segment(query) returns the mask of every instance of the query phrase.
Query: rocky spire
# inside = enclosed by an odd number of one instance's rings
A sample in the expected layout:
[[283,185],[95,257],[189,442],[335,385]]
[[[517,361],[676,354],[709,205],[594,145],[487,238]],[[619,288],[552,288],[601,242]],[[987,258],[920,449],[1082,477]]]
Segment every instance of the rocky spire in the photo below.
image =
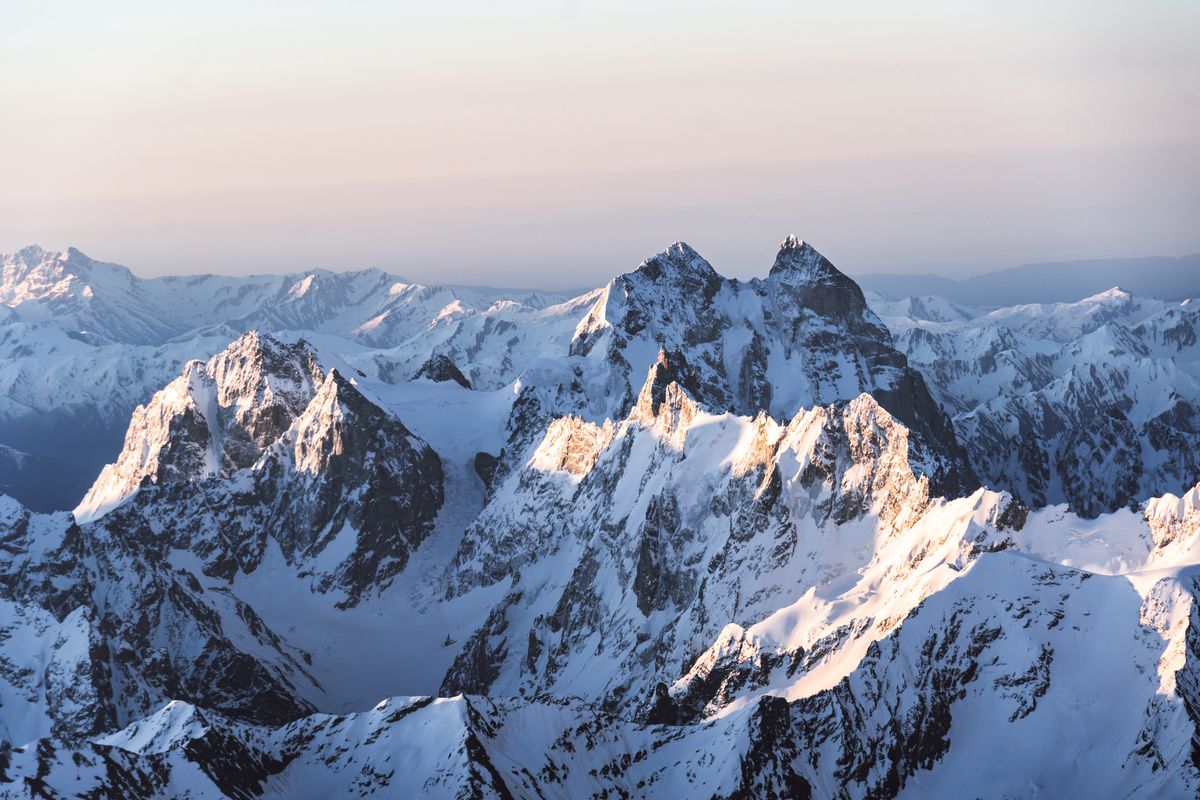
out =
[[859,314],[867,307],[860,287],[851,279],[839,270],[823,255],[811,245],[792,234],[782,241],[774,263],[767,279],[797,287],[828,287],[847,295],[847,305]]
[[703,283],[720,277],[711,264],[689,245],[677,240],[661,252],[644,261],[633,274],[650,280],[686,283],[698,282]]
[[313,351],[302,341],[292,345],[253,331],[243,335],[207,362],[190,361],[180,376],[133,413],[122,450],[115,462],[106,466],[74,513],[80,522],[94,520],[134,494],[145,479],[155,484],[195,480],[212,475],[223,475],[253,465],[266,447],[279,438],[311,401],[324,376]]

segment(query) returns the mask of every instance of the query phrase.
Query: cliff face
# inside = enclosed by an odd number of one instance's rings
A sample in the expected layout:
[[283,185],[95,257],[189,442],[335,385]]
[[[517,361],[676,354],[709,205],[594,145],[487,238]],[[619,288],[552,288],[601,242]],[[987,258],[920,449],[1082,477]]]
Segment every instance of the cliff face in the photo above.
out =
[[130,498],[146,480],[153,484],[185,483],[211,476],[226,476],[254,464],[266,447],[279,438],[311,401],[324,376],[312,352],[301,343],[289,345],[263,334],[247,333],[207,362],[190,361],[180,376],[133,413],[121,453],[113,464],[106,466],[75,512],[76,519],[87,523]]
[[802,409],[849,400],[867,392],[925,441],[933,455],[930,478],[940,493],[956,496],[974,489],[974,477],[949,420],[930,395],[920,374],[908,366],[905,356],[894,347],[888,330],[868,307],[862,291],[810,245],[791,236],[784,241],[767,278],[743,282],[725,279],[689,246],[680,242],[610,283],[576,330],[570,352],[595,362],[603,378],[604,415],[616,418],[629,412],[642,377],[660,349],[686,360],[688,390],[705,410],[752,416],[761,411],[785,421]]

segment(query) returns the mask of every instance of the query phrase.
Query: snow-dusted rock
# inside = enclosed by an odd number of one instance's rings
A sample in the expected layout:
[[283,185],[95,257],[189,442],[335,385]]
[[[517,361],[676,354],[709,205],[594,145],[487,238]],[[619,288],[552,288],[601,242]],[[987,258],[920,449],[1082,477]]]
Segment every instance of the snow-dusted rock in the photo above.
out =
[[937,399],[954,413],[954,428],[978,476],[986,485],[1009,490],[1031,506],[1065,503],[1088,517],[1132,505],[1166,492],[1182,493],[1200,479],[1200,350],[1196,346],[1200,318],[1190,304],[1141,299],[1115,288],[1078,302],[995,309],[959,309],[968,316],[931,313],[927,303],[879,299],[875,302],[912,364],[925,374]]
[[[381,272],[143,281],[69,257],[29,255],[4,275],[14,310],[0,318],[0,345],[53,365],[56,347],[74,359],[122,348],[124,365],[165,362],[215,341],[148,387],[118,454],[75,513],[39,514],[0,496],[0,796],[240,797],[872,797],[1052,796],[1195,797],[1200,747],[1200,507],[1192,441],[1196,341],[1193,311],[1112,292],[1074,304],[975,310],[929,298],[871,301],[814,249],[789,237],[766,278],[727,281],[687,245],[677,244],[600,290],[573,299],[412,285]],[[158,308],[177,307],[190,345],[117,344],[149,330],[135,316],[106,314],[107,334],[71,329],[111,281]],[[958,438],[985,479],[1004,490],[977,487]],[[37,343],[33,325],[62,335]]]
[[287,345],[265,334],[247,333],[207,362],[189,361],[181,375],[133,413],[123,449],[116,462],[105,467],[74,513],[80,523],[94,520],[135,494],[145,480],[153,484],[193,481],[212,475],[225,476],[254,464],[268,445],[277,440],[309,403],[325,376],[314,355],[303,343]]
[[928,393],[921,375],[908,367],[904,356],[894,348],[888,331],[868,307],[860,289],[810,245],[793,236],[784,241],[767,278],[743,282],[723,278],[689,246],[680,242],[609,284],[576,331],[570,352],[603,364],[607,372],[602,385],[587,391],[589,398],[607,398],[602,416],[618,417],[628,413],[645,373],[662,349],[687,360],[689,389],[697,402],[708,411],[753,415],[761,411],[786,420],[802,409],[848,400],[867,392],[926,441],[936,454],[930,478],[942,493],[959,494],[972,488],[973,478],[947,418]]

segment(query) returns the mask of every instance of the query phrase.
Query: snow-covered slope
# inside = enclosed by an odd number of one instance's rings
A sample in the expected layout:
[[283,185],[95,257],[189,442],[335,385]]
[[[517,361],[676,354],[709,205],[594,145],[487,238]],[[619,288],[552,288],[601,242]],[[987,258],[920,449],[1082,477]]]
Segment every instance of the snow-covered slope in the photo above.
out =
[[[552,398],[539,386],[543,414],[576,413],[594,421],[625,416],[635,402],[644,375],[664,351],[670,355],[680,382],[705,411],[753,415],[763,411],[777,419],[789,419],[801,409],[849,400],[865,392],[874,396],[885,409],[902,420],[930,449],[924,472],[940,492],[957,495],[973,488],[974,481],[946,415],[931,398],[920,374],[909,368],[903,355],[894,348],[887,330],[869,309],[859,288],[810,245],[793,236],[783,242],[767,278],[743,282],[723,278],[691,247],[679,242],[609,283],[576,329],[569,352],[582,361],[559,380]],[[545,381],[527,373],[531,385]]]
[[472,385],[494,389],[512,382],[527,364],[550,353],[563,352],[594,294],[573,299],[560,293],[461,287],[425,287],[377,270],[341,273],[318,270],[290,275],[233,277],[211,275],[141,279],[122,266],[94,261],[75,249],[61,254],[32,246],[2,259],[0,279],[0,445],[63,465],[58,480],[33,486],[0,464],[0,487],[44,510],[70,508],[77,504],[98,470],[118,454],[131,412],[178,374],[186,361],[210,358],[241,334],[253,330],[279,333],[288,339],[305,338],[345,357],[357,368],[388,382],[405,382],[434,356],[447,357]]
[[149,403],[134,410],[123,448],[115,463],[107,465],[73,514],[82,523],[100,516],[136,493],[144,480],[154,483],[195,481],[213,475],[226,475],[255,463],[265,448],[280,436],[313,399],[325,377],[313,353],[301,343],[289,346],[265,334],[247,333],[207,362],[189,361],[180,376],[154,395]]
[[26,323],[51,322],[65,331],[127,344],[154,344],[221,325],[242,330],[302,330],[356,337],[378,346],[396,346],[422,330],[438,313],[469,315],[484,312],[497,304],[521,306],[535,312],[567,298],[556,293],[464,287],[425,287],[376,269],[347,272],[320,270],[292,274],[239,277],[208,275],[146,279],[135,277],[126,267],[95,261],[74,248],[64,252],[50,252],[34,245],[9,256],[1,256],[0,303]]
[[21,320],[31,323],[51,321],[65,330],[114,342],[133,344],[157,344],[185,333],[187,326],[128,270],[118,265],[94,261],[74,248],[62,253],[45,251],[33,245],[2,259],[3,273],[0,282],[0,303],[12,309]]
[[[1190,307],[1111,294],[1064,306],[982,310],[925,299],[871,301],[811,247],[789,237],[765,279],[728,281],[689,247],[678,243],[592,294],[497,303],[469,290],[399,288],[380,272],[304,278],[149,281],[156,304],[221,292],[227,320],[200,339],[202,309],[186,320],[189,338],[164,345],[81,341],[49,319],[36,322],[81,347],[142,353],[223,340],[201,359],[182,357],[130,414],[123,442],[74,513],[40,514],[0,497],[0,797],[846,797],[1196,796],[1200,789],[1200,477],[1190,479],[1187,410],[1162,420],[1162,404],[1190,404],[1195,329]],[[989,451],[1022,453],[1027,441],[1056,453],[1055,483],[1022,466],[1010,485],[977,486],[966,452],[989,478]],[[1146,423],[1140,466],[1131,472],[1113,412]]]
[[947,304],[876,297],[873,302],[896,336],[896,344],[925,375],[937,399],[954,413],[954,427],[979,477],[989,486],[1006,489],[1033,506],[1062,503],[1089,517],[1168,492],[1182,492],[1200,480],[1200,349],[1196,344],[1200,326],[1200,313],[1190,301],[1178,303],[1138,298],[1117,288],[1077,302],[983,310],[959,308],[966,316],[945,314]]
[[[680,677],[618,703],[602,703],[609,647],[625,648],[621,620],[594,619],[588,645],[576,656],[566,647],[585,597],[619,599],[620,591],[597,590],[621,579],[602,565],[590,581],[576,569],[569,580],[579,587],[560,608],[561,636],[542,643],[541,664],[551,655],[573,676],[570,692],[532,699],[493,688],[489,697],[395,697],[350,715],[302,715],[290,722],[236,719],[177,700],[80,744],[53,734],[50,720],[30,725],[5,761],[6,796],[27,797],[41,784],[69,796],[99,789],[132,797],[255,797],[396,796],[568,797],[621,795],[676,797],[697,789],[722,797],[1023,796],[1031,786],[1050,796],[1190,797],[1200,785],[1194,766],[1197,615],[1195,579],[1168,548],[1197,537],[1193,500],[1164,498],[1140,517],[1126,512],[1085,523],[1060,510],[1026,516],[1001,495],[983,494],[935,506],[917,523],[868,547],[870,564],[837,577],[826,568],[810,588],[750,604],[778,608],[753,625],[725,624],[711,644],[688,663],[632,659],[618,681],[652,681],[657,673],[679,671]],[[536,595],[550,577],[526,566],[517,585]],[[528,670],[527,647],[504,657],[501,673]],[[67,635],[54,633],[59,662],[80,650]],[[511,645],[524,639],[488,616],[487,622]],[[1156,543],[1150,532],[1175,525],[1179,536]],[[87,696],[46,708],[89,710]],[[1112,573],[1112,557],[1129,555],[1129,573]],[[730,597],[719,581],[705,583],[704,594],[719,597]],[[846,523],[829,526],[828,535],[854,535]],[[652,602],[643,626],[664,618]],[[506,597],[494,606],[508,612],[521,604]],[[641,615],[635,593],[625,614]],[[641,647],[656,652],[658,637],[651,636]],[[85,615],[77,611],[60,624],[67,627]]]

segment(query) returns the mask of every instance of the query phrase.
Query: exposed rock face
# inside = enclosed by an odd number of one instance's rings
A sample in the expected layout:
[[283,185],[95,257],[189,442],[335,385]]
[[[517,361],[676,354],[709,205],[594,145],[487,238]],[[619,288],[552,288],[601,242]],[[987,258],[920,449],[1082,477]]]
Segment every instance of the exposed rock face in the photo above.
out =
[[181,376],[135,411],[118,461],[106,467],[74,513],[83,522],[95,519],[133,495],[146,480],[153,484],[184,483],[210,476],[226,476],[255,464],[265,448],[281,436],[312,399],[324,376],[313,354],[303,343],[287,345],[269,336],[249,332],[206,363],[190,362]]
[[358,371],[375,379],[402,384],[437,352],[451,358],[474,387],[494,389],[511,383],[532,360],[564,352],[579,320],[594,300],[595,291],[572,299],[569,293],[420,285],[375,269],[341,273],[318,270],[289,275],[229,276],[205,275],[143,279],[118,265],[98,262],[73,249],[59,254],[32,247],[9,256],[0,255],[0,445],[39,459],[52,459],[54,480],[7,479],[4,458],[0,456],[0,487],[30,506],[45,510],[72,509],[120,447],[134,408],[144,405],[192,359],[207,360],[247,330],[287,338],[299,331],[314,341],[338,342],[334,349]]
[[453,381],[464,388],[468,389],[472,388],[470,383],[450,358],[443,354],[435,354],[421,366],[413,376],[413,380],[423,378],[437,382]]
[[[21,512],[7,521],[4,598],[27,624],[62,628],[41,669],[50,729],[23,735],[92,735],[130,721],[171,699],[183,699],[236,716],[278,722],[309,713],[321,689],[309,670],[310,655],[284,641],[249,604],[230,593],[227,582],[255,571],[274,550],[298,573],[310,575],[313,591],[332,593],[338,606],[352,606],[388,586],[429,532],[444,498],[440,458],[390,413],[377,406],[334,368],[323,372],[309,348],[247,334],[207,364],[191,363],[182,378],[134,417],[134,427],[153,421],[127,438],[127,450],[101,481],[143,473],[136,497],[81,528],[57,517],[47,520]],[[174,565],[178,552],[188,552],[194,572]]]
[[1169,494],[1153,499],[1144,505],[1143,513],[1150,530],[1155,547],[1161,549],[1182,545],[1186,546],[1191,544],[1190,540],[1200,528],[1200,486],[1190,488],[1180,497]]
[[[190,550],[204,559],[206,574],[228,579],[258,567],[272,542],[286,560],[297,566],[317,561],[324,566],[313,569],[316,590],[345,592],[344,603],[355,604],[363,592],[386,587],[430,531],[443,501],[443,475],[439,456],[392,415],[378,407],[333,368],[303,410],[251,466],[225,476],[210,475],[198,480],[144,486],[135,503],[112,512],[101,521],[112,532],[135,528],[148,518],[168,532],[173,546]],[[322,555],[328,550],[338,552],[332,563]]]
[[[809,246],[789,238],[766,279],[727,281],[682,243],[574,305],[476,309],[452,291],[391,284],[381,272],[271,279],[277,302],[261,305],[253,289],[221,295],[239,324],[322,325],[321,348],[250,333],[206,361],[195,361],[133,416],[125,447],[75,514],[37,514],[0,497],[0,795],[19,797],[584,797],[859,798],[997,796],[1196,797],[1200,787],[1199,485],[1150,498],[1125,468],[1135,462],[1151,482],[1185,475],[1193,403],[1188,319],[1114,295],[1071,308],[1009,310],[976,331],[976,312],[922,297],[900,310],[931,317],[898,333],[913,362],[932,365],[930,389],[898,349],[855,285]],[[960,424],[977,464],[1017,480],[1011,492],[974,488],[956,439]],[[379,313],[357,327],[350,367],[328,343],[366,307]],[[1023,388],[996,397],[1014,418],[979,409],[989,381]],[[1044,506],[1060,491],[1074,509]],[[934,397],[957,414],[952,427]]]
[[339,536],[354,535],[353,547],[331,576],[333,582],[348,592],[348,602],[356,602],[363,592],[384,587],[406,566],[410,554],[430,532],[434,519],[443,502],[443,473],[438,456],[393,416],[368,400],[334,369],[307,408],[254,467],[257,494],[275,498],[273,513],[264,525],[274,532],[286,558],[295,561],[320,552]]
[[[2,605],[13,624],[5,626],[9,637],[33,636],[45,643],[44,655],[2,677],[20,694],[28,712],[6,716],[8,741],[22,742],[50,733],[70,739],[96,735],[138,719],[176,696],[241,715],[266,715],[278,721],[311,711],[295,681],[308,682],[300,656],[264,627],[252,608],[228,594],[206,590],[194,576],[171,567],[165,542],[145,524],[116,534],[105,528],[78,528],[61,515],[52,518],[10,517],[1,567]],[[245,621],[248,639],[228,630],[231,618]]]
[[[522,459],[526,466],[494,487],[489,504],[465,536],[448,577],[450,598],[512,578],[511,589],[463,649],[443,684],[443,691],[546,693],[649,697],[658,682],[672,683],[732,618],[745,627],[761,620],[780,598],[837,573],[820,554],[823,531],[869,517],[885,539],[914,525],[932,506],[928,479],[915,475],[912,465],[926,458],[907,431],[867,394],[843,406],[819,407],[799,414],[784,427],[763,413],[752,419],[706,414],[679,383],[693,373],[684,361],[664,353],[650,370],[627,419],[599,426],[576,418],[558,419]],[[597,627],[604,628],[605,668],[596,663],[583,677],[570,668],[589,650]],[[571,577],[559,588],[530,590],[522,576],[547,572]]]
[[[954,496],[973,490],[976,482],[949,420],[930,395],[920,374],[909,368],[904,355],[893,347],[889,332],[869,308],[860,289],[808,244],[792,236],[784,241],[768,277],[744,283],[723,278],[691,248],[681,242],[610,283],[576,331],[570,353],[599,362],[607,373],[602,394],[611,403],[603,412],[610,417],[624,416],[632,406],[641,377],[659,349],[686,360],[688,375],[681,383],[703,409],[752,416],[762,411],[785,421],[804,408],[850,400],[862,393],[873,394],[886,409],[927,442],[934,456],[929,477],[939,493]],[[579,411],[594,406],[594,401],[581,401]]]
[[984,484],[1008,490],[1033,507],[1063,503],[1090,518],[1169,492],[1179,494],[1200,481],[1200,348],[1195,347],[1200,315],[1188,305],[1140,299],[1116,289],[1078,302],[991,310],[960,310],[960,315],[932,320],[909,316],[930,313],[922,306],[881,299],[876,303],[895,331],[897,344],[929,379],[938,400],[955,412],[954,427]]

